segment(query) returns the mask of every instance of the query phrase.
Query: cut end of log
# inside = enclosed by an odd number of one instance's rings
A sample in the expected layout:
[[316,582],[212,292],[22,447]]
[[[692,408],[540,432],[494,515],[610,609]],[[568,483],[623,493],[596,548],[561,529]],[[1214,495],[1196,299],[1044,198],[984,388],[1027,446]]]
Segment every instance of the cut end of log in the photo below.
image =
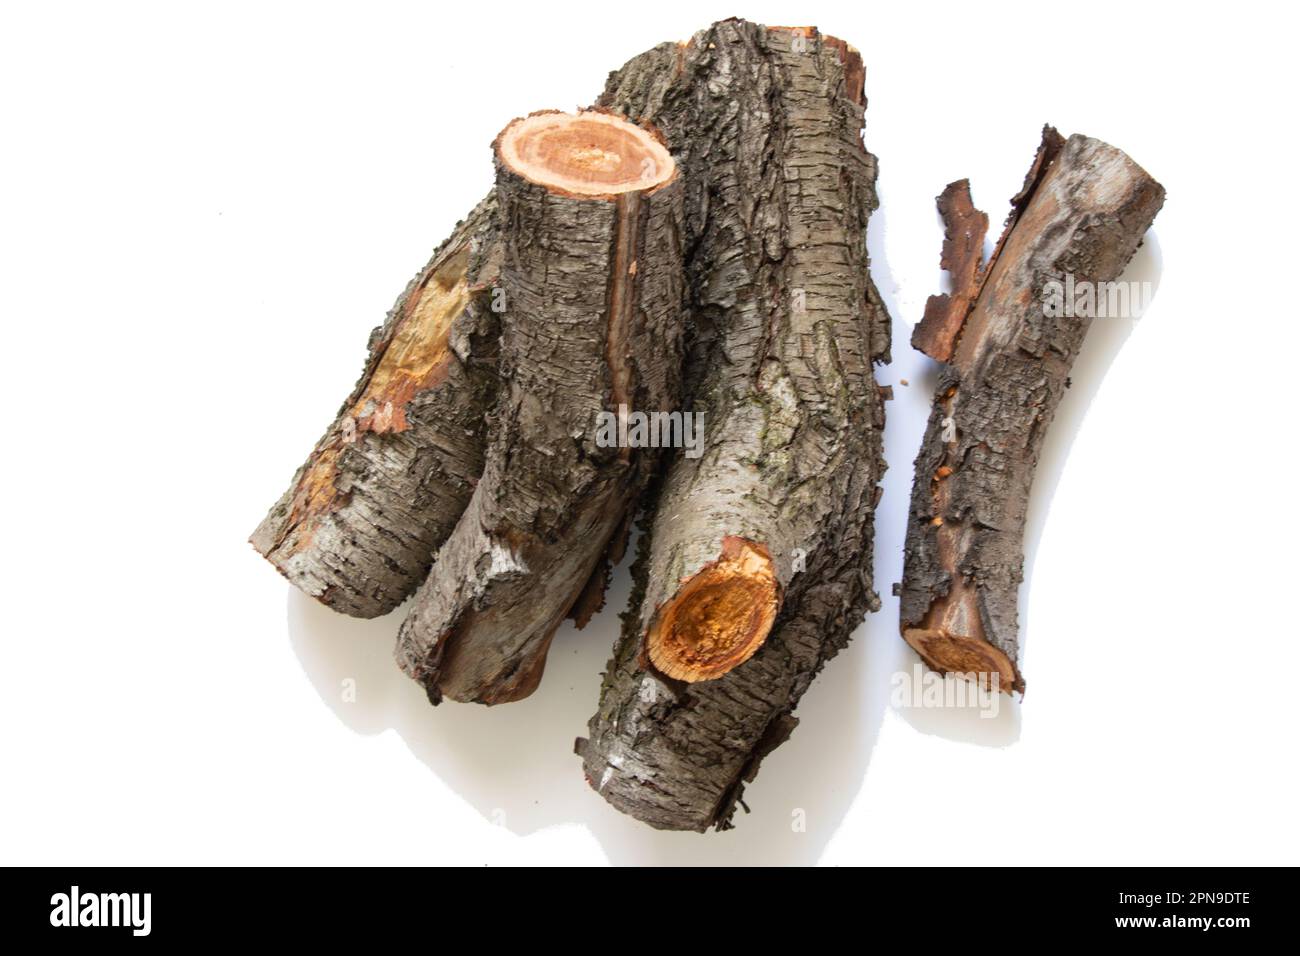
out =
[[689,683],[719,678],[750,658],[766,640],[781,604],[780,589],[771,555],[763,545],[733,535],[724,538],[721,555],[683,583],[673,598],[660,609],[647,634],[647,650],[651,663],[665,676]]
[[[903,637],[930,668],[942,673],[971,676],[988,689],[1023,694],[1025,687],[1023,679],[1012,661],[999,649],[979,638],[953,634],[941,629],[924,629],[914,628],[904,630]],[[996,686],[991,686],[996,675]]]
[[573,114],[544,111],[510,122],[493,144],[500,162],[521,177],[558,194],[589,198],[612,198],[629,192],[649,192],[674,180],[677,168],[667,149],[654,133],[619,117],[599,111],[584,111]]

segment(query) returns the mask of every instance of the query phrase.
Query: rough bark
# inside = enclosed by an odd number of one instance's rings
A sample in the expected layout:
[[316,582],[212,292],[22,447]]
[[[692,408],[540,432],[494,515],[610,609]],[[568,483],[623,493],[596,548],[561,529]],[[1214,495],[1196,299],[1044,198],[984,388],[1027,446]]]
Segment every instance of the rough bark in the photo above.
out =
[[[387,614],[413,593],[425,578],[435,556],[467,507],[484,464],[487,419],[498,389],[496,358],[500,329],[485,292],[495,277],[498,258],[496,197],[492,190],[441,246],[398,299],[385,324],[371,334],[370,355],[358,384],[289,487],[251,536],[251,543],[295,585],[333,609],[362,618]],[[603,605],[610,564],[617,562],[626,526],[572,611],[580,627]],[[678,44],[665,43],[644,55],[661,64],[664,74],[657,82],[668,84],[675,74]],[[464,313],[451,322],[449,334],[442,334],[450,293],[452,301],[465,295]],[[653,123],[652,108],[640,116]]]
[[865,239],[868,216],[875,207],[876,162],[860,141],[865,105],[861,59],[851,46],[809,28],[769,28],[728,20],[697,34],[688,45],[666,45],[637,58],[611,78],[600,104],[633,117],[652,115],[671,145],[685,176],[688,298],[693,329],[687,368],[688,391],[706,430],[702,457],[674,455],[634,565],[635,593],[586,738],[576,743],[590,784],[618,809],[661,829],[727,828],[745,781],[753,779],[762,758],[787,737],[796,722],[791,713],[815,675],[879,601],[871,589],[873,511],[879,492],[884,395],[874,382],[872,364],[887,359],[889,322],[869,275]]
[[655,468],[658,452],[649,448],[602,447],[600,412],[672,412],[680,402],[682,341],[681,184],[669,154],[648,133],[600,114],[539,114],[509,126],[496,143],[500,233],[504,251],[500,282],[505,298],[501,360],[503,388],[489,428],[490,445],[482,481],[416,597],[398,639],[397,657],[403,669],[425,686],[434,704],[444,697],[491,704],[520,699],[536,689],[554,631],[601,571],[599,564]]
[[899,590],[902,635],[930,667],[945,672],[972,675],[1004,692],[1023,692],[1016,602],[1023,574],[1023,540],[1027,505],[1039,453],[1091,321],[1088,317],[1051,315],[1043,296],[1049,282],[1107,283],[1120,275],[1164,201],[1164,189],[1120,150],[1078,134],[1065,141],[1049,126],[1022,191],[1014,198],[1005,230],[987,267],[977,267],[987,218],[972,208],[966,182],[950,184],[938,201],[948,229],[941,265],[953,272],[953,294],[931,298],[912,343],[945,365],[939,377],[933,408],[915,467],[903,577]]
[[252,535],[251,542],[292,583],[331,608],[358,617],[375,617],[391,611],[415,590],[427,572],[434,554],[464,511],[483,466],[484,418],[497,389],[496,364],[498,325],[487,291],[499,262],[496,200],[491,193],[462,221],[403,292],[383,326],[372,332],[368,362],[356,387],[287,490]]

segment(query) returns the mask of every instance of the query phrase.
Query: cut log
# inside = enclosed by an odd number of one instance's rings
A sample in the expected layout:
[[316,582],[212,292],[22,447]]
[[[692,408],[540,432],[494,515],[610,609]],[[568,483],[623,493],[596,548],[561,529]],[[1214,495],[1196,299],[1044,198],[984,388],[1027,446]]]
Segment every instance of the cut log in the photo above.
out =
[[900,590],[901,634],[932,669],[973,677],[1005,693],[1023,692],[1016,602],[1023,575],[1023,542],[1027,505],[1039,452],[1092,319],[1085,315],[1059,315],[1048,306],[1050,282],[1096,285],[1119,277],[1163,203],[1164,189],[1119,149],[1078,134],[1065,140],[1049,127],[989,264],[978,266],[987,218],[972,207],[966,181],[951,184],[938,199],[948,232],[941,263],[953,274],[953,293],[931,298],[912,344],[946,366],[941,371],[931,414],[916,464]]
[[[288,489],[253,534],[250,541],[291,583],[336,610],[362,618],[387,614],[414,592],[468,504],[484,463],[487,417],[497,394],[496,358],[499,324],[486,295],[499,261],[495,191],[473,210],[402,294],[383,327],[372,332],[370,355],[359,383]],[[602,606],[611,560],[602,560],[573,612],[580,627]],[[677,44],[663,44],[648,53],[663,64],[665,84],[674,74]],[[450,324],[447,314],[463,308]]]
[[373,617],[388,613],[415,591],[427,572],[434,554],[464,511],[483,466],[484,418],[497,390],[496,361],[498,322],[487,291],[499,263],[496,198],[489,194],[437,250],[399,298],[383,326],[372,333],[369,359],[357,386],[288,489],[251,536],[251,544],[296,586],[335,610],[359,617]]
[[865,106],[862,60],[851,46],[809,28],[769,28],[734,20],[716,24],[683,46],[655,49],[612,76],[600,105],[634,117],[652,114],[673,148],[686,180],[687,276],[693,333],[687,364],[688,393],[705,429],[702,456],[676,454],[659,491],[634,570],[635,594],[586,739],[576,743],[589,783],[615,807],[658,828],[694,830],[728,826],[743,785],[796,724],[791,713],[815,675],[879,601],[871,589],[873,513],[882,472],[883,393],[874,382],[872,363],[887,359],[889,320],[869,276],[865,237],[869,214],[875,207],[876,162],[860,140]]
[[505,301],[501,355],[503,386],[489,426],[489,447],[482,480],[415,599],[399,635],[397,657],[403,669],[425,686],[432,703],[444,698],[493,704],[524,698],[538,686],[553,633],[600,573],[600,562],[656,467],[656,449],[613,444],[607,423],[621,412],[671,413],[680,403],[682,339],[681,186],[673,160],[655,133],[604,113],[588,111],[577,114],[541,113],[510,123],[495,143],[502,258],[500,285]]

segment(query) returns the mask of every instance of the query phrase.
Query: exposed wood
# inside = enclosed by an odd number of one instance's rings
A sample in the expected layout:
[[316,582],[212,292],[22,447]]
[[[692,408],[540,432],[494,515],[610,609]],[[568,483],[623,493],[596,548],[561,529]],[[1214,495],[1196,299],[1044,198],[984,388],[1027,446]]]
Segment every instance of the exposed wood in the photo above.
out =
[[646,651],[652,665],[665,676],[688,682],[716,679],[750,658],[767,638],[781,603],[780,589],[772,559],[765,546],[729,535],[722,540],[720,556],[683,581],[652,621],[646,636]]
[[433,556],[464,511],[483,466],[484,416],[497,390],[496,363],[498,323],[486,291],[498,267],[496,198],[489,194],[438,249],[400,297],[383,326],[372,333],[369,358],[360,381],[287,490],[251,536],[251,543],[295,585],[335,610],[363,618],[390,612],[414,591],[427,572]]
[[1004,692],[1023,692],[1017,613],[1018,589],[1023,577],[1023,538],[1028,500],[1039,453],[1091,321],[1087,316],[1055,316],[1044,305],[1044,291],[1050,281],[1107,282],[1119,277],[1164,201],[1164,189],[1120,150],[1078,134],[1065,140],[1049,127],[989,265],[974,269],[965,237],[974,238],[980,215],[970,207],[965,183],[952,184],[939,199],[948,230],[941,264],[953,271],[954,293],[936,306],[933,297],[913,343],[943,362],[933,408],[915,468],[900,606],[902,635],[930,667],[946,672],[972,675]]
[[692,324],[687,376],[694,412],[703,416],[706,448],[698,459],[676,453],[643,536],[635,569],[636,589],[587,739],[577,742],[587,779],[613,806],[656,827],[695,830],[727,826],[745,781],[796,724],[791,713],[813,678],[878,601],[871,588],[873,511],[879,492],[884,396],[874,382],[872,364],[886,359],[890,323],[869,276],[864,233],[875,198],[876,162],[861,142],[864,105],[862,60],[851,46],[807,28],[766,28],[734,19],[713,25],[686,44],[657,47],[612,76],[600,105],[632,117],[653,116],[682,168],[686,186],[687,276]]
[[[413,593],[426,576],[433,559],[466,508],[483,467],[487,416],[497,392],[496,364],[500,325],[489,296],[498,265],[496,199],[492,190],[440,247],[398,300],[384,326],[372,332],[369,358],[358,384],[289,487],[251,536],[250,542],[292,583],[333,609],[361,618],[389,613]],[[601,607],[611,561],[601,561],[574,615],[583,624]],[[459,307],[464,313],[453,322],[447,317]]]
[[606,551],[657,465],[656,449],[602,446],[599,415],[626,409],[667,413],[679,407],[682,348],[681,187],[674,162],[655,134],[599,112],[544,113],[511,123],[495,143],[504,301],[501,367],[504,384],[491,417],[486,465],[476,492],[416,596],[398,639],[397,658],[405,671],[424,685],[434,704],[443,698],[491,704],[520,699],[536,689],[554,631],[587,590]]
[[545,187],[553,194],[580,197],[614,199],[622,195],[651,191],[674,177],[674,164],[666,148],[653,136],[615,116],[589,110],[575,116],[557,111],[542,111],[512,122],[502,133],[497,144],[498,160],[518,176]]

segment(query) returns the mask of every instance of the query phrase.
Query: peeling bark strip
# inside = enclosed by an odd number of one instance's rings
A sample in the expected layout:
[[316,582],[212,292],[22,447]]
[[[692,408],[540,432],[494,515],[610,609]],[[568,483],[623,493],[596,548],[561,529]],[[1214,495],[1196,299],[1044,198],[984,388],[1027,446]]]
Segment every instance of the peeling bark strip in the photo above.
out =
[[913,347],[940,362],[948,362],[963,323],[979,292],[983,277],[982,269],[983,244],[988,228],[988,215],[973,207],[968,180],[962,180],[949,184],[936,201],[945,226],[945,235],[940,264],[951,276],[953,289],[951,293],[929,296],[922,319],[914,329],[911,341]]
[[1078,134],[1064,141],[1050,126],[988,266],[977,266],[986,218],[971,207],[966,182],[950,184],[938,201],[948,229],[941,264],[953,274],[953,295],[931,298],[912,344],[944,363],[927,429],[916,463],[900,603],[902,635],[930,667],[945,672],[997,675],[999,690],[1024,692],[1024,681],[1019,669],[1017,598],[1023,574],[1023,540],[1027,503],[1040,450],[1090,322],[1081,318],[1054,318],[1045,314],[1043,290],[1047,282],[1072,274],[1078,281],[1105,282],[1118,278],[1164,201],[1164,189],[1120,150]]
[[868,215],[875,207],[876,162],[860,141],[865,102],[861,58],[849,45],[807,28],[769,28],[734,20],[715,24],[685,44],[657,47],[612,75],[600,105],[633,117],[652,116],[674,150],[685,179],[689,301],[694,335],[687,362],[688,391],[707,431],[701,458],[674,457],[634,569],[636,591],[603,685],[600,706],[578,748],[589,783],[618,809],[659,828],[698,830],[727,826],[745,781],[796,724],[791,713],[813,678],[878,601],[870,586],[873,513],[882,463],[883,395],[874,382],[872,363],[887,359],[889,321],[868,273],[865,238]]
[[495,142],[502,256],[501,287],[505,296],[501,353],[502,392],[490,422],[487,459],[482,480],[420,591],[398,637],[397,657],[404,671],[424,684],[433,703],[444,697],[491,704],[521,699],[537,688],[553,633],[581,596],[656,465],[656,451],[601,447],[596,442],[599,413],[627,404],[646,411],[673,411],[680,402],[682,341],[681,187],[673,160],[654,134],[602,112],[543,113],[512,122]]
[[438,249],[400,297],[383,326],[372,333],[369,360],[357,386],[290,486],[252,535],[250,542],[296,586],[335,610],[362,618],[389,613],[415,590],[427,572],[433,556],[464,511],[483,466],[484,416],[496,391],[497,318],[485,293],[498,265],[496,198],[490,194]]

